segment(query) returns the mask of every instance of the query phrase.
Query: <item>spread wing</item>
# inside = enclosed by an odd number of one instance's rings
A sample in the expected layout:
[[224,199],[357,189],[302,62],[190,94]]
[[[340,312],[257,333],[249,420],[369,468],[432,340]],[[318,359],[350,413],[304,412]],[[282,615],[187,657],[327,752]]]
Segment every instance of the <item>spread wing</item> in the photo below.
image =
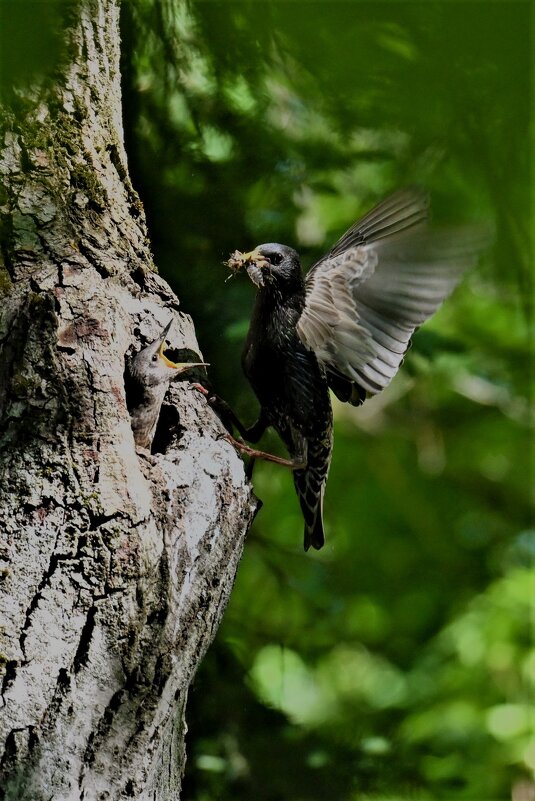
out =
[[305,307],[297,324],[298,334],[305,346],[314,352],[326,370],[330,386],[340,399],[357,405],[369,394],[379,393],[394,377],[408,348],[413,331],[433,314],[453,289],[465,269],[473,263],[482,247],[481,234],[467,229],[435,231],[427,226],[428,200],[425,193],[417,189],[407,189],[396,193],[375,208],[349,229],[327,254],[311,268],[305,279],[306,295]]

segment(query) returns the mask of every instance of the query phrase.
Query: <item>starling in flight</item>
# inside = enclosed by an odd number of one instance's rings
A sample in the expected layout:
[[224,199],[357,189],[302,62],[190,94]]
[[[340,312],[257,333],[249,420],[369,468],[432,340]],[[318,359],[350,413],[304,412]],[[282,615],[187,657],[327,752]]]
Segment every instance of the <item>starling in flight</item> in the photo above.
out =
[[441,232],[427,227],[428,196],[418,188],[398,191],[355,223],[303,277],[298,253],[290,247],[276,243],[262,244],[249,253],[234,252],[227,263],[235,271],[244,268],[258,289],[242,359],[243,369],[261,405],[259,420],[247,430],[237,420],[233,421],[245,440],[257,442],[268,426],[274,427],[289,450],[295,485],[305,522],[303,547],[320,549],[324,543],[322,507],[333,442],[330,388],[341,401],[357,405],[386,387],[398,371],[414,330],[432,315],[456,285],[463,271],[475,261],[482,246],[481,235],[467,229]]
[[175,363],[165,356],[166,338],[172,324],[172,319],[157,339],[138,352],[129,362],[126,377],[126,398],[136,445],[139,449],[150,450],[162,404],[170,382],[188,369],[206,365],[202,363]]

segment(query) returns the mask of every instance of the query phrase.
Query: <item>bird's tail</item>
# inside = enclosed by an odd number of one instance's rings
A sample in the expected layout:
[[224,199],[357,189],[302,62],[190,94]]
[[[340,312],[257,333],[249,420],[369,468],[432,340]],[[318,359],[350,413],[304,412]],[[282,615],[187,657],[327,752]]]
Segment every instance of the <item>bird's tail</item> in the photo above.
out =
[[294,481],[305,523],[304,534],[304,548],[307,552],[310,546],[319,551],[324,544],[323,513],[323,497],[330,463],[332,440],[330,432],[325,440],[316,440],[308,443],[307,468],[294,471]]
[[323,491],[320,500],[315,512],[311,526],[305,519],[304,536],[304,550],[308,551],[311,545],[315,550],[320,550],[323,546],[325,541],[323,523]]

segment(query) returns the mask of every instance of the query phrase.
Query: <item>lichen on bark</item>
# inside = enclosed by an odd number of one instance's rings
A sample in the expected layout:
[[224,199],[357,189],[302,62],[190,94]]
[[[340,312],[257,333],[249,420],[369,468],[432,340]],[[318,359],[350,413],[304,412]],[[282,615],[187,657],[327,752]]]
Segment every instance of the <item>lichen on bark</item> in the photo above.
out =
[[217,439],[221,425],[187,381],[172,386],[166,404],[179,422],[160,439],[158,450],[149,460],[136,454],[124,393],[125,354],[153,338],[173,316],[173,345],[199,352],[191,319],[179,311],[178,299],[154,270],[141,205],[128,176],[121,121],[119,61],[118,0],[84,0],[71,4],[62,35],[65,49],[55,74],[17,91],[17,112],[5,106],[0,137],[1,219],[0,316],[0,797],[12,800],[177,799],[184,760],[184,711],[189,683],[216,630],[230,592],[255,503],[238,456],[227,442]]

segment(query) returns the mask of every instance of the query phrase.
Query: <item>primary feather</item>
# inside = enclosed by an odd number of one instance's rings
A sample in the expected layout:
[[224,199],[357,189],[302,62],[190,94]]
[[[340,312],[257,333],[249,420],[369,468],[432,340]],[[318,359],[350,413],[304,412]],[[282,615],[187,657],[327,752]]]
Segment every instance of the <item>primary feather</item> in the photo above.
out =
[[348,230],[327,254],[310,269],[305,280],[305,304],[297,326],[298,335],[307,348],[313,351],[326,370],[333,390],[343,400],[360,403],[366,394],[376,394],[388,385],[398,370],[416,328],[433,314],[453,289],[466,268],[475,261],[482,245],[480,233],[465,228],[438,232],[427,226],[428,198],[422,191],[408,189],[397,193],[379,205]]

